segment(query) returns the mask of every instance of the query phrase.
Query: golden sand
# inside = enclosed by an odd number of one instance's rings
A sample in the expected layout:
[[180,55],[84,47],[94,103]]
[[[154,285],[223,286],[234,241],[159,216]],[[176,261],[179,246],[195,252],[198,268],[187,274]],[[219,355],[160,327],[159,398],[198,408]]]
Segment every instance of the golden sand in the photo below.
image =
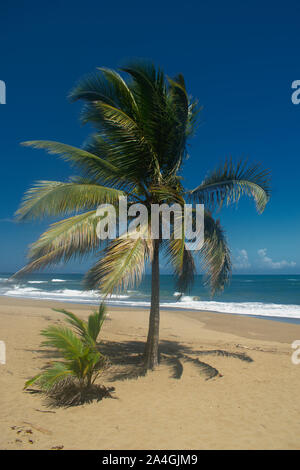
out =
[[[240,316],[201,312],[161,311],[161,363],[158,369],[143,376],[137,376],[139,354],[143,349],[148,323],[148,310],[108,308],[109,314],[102,331],[103,349],[111,358],[113,365],[102,377],[103,384],[115,387],[114,399],[106,398],[99,402],[66,409],[51,409],[46,407],[40,395],[22,391],[25,380],[34,375],[53,357],[53,352],[40,349],[40,330],[54,322],[63,322],[62,315],[50,309],[63,306],[57,302],[0,298],[0,340],[5,341],[7,350],[6,365],[0,365],[0,449],[49,449],[57,447],[67,449],[300,449],[300,365],[293,365],[291,359],[291,343],[300,337],[300,326]],[[63,305],[83,317],[88,315],[93,307],[82,305]],[[249,356],[253,362],[242,360],[243,354]],[[224,350],[230,355],[222,355]]]

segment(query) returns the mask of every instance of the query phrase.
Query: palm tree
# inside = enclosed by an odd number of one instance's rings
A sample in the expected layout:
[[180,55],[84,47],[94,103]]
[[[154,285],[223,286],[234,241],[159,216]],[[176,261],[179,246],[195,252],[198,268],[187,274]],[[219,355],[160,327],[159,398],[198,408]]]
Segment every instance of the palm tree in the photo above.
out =
[[[229,160],[205,177],[199,186],[192,190],[184,189],[181,175],[184,162],[188,156],[187,141],[194,133],[200,108],[195,100],[188,95],[183,76],[179,75],[173,79],[167,78],[162,71],[147,63],[138,62],[129,64],[120,70],[127,76],[126,80],[116,71],[101,67],[96,74],[82,80],[71,93],[71,100],[84,100],[82,122],[93,124],[95,131],[83,149],[51,141],[31,141],[23,144],[59,155],[80,170],[80,175],[66,182],[56,181],[40,181],[26,193],[22,204],[17,212],[18,219],[23,221],[48,216],[71,216],[53,224],[31,247],[29,253],[29,263],[17,274],[22,274],[77,257],[82,257],[99,249],[99,240],[96,235],[96,209],[99,204],[109,203],[118,208],[119,196],[127,196],[129,206],[135,203],[143,203],[149,210],[152,204],[177,203],[182,206],[187,201],[205,204],[204,246],[194,254],[199,257],[206,275],[205,282],[210,285],[212,293],[223,289],[230,277],[231,269],[230,253],[222,227],[214,217],[214,211],[225,203],[230,204],[238,201],[242,194],[254,197],[258,213],[263,211],[270,196],[268,172],[258,166],[240,162],[235,165]],[[148,335],[145,352],[145,364],[147,369],[152,369],[158,364],[159,320],[159,252],[163,249],[174,270],[178,291],[185,292],[194,280],[195,264],[192,252],[187,249],[184,237],[176,239],[173,232],[170,240],[144,238],[130,239],[119,233],[116,238],[104,246],[95,264],[85,276],[85,285],[90,288],[98,288],[106,295],[121,289],[125,289],[141,280],[146,262],[150,261],[152,268],[152,288]],[[139,229],[144,233],[149,228],[144,226]]]
[[62,326],[56,326],[52,325],[41,331],[41,335],[47,339],[41,345],[55,348],[61,359],[50,364],[40,373],[28,380],[23,388],[27,389],[33,384],[39,385],[42,391],[48,395],[53,401],[60,404],[71,405],[82,403],[88,399],[99,398],[99,395],[105,396],[109,396],[109,390],[104,387],[94,384],[105,365],[106,359],[97,349],[97,339],[105,318],[105,306],[101,303],[99,310],[89,315],[88,321],[82,320],[73,313],[63,309],[53,309],[56,311],[62,313],[67,317],[67,321],[73,328],[73,329]]

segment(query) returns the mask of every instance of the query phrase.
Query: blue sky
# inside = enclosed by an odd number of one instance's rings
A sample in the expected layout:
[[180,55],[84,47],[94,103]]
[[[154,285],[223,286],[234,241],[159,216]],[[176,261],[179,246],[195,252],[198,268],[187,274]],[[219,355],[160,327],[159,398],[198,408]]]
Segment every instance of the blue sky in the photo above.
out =
[[[299,43],[299,2],[242,2],[200,1],[188,2],[165,1],[139,2],[64,1],[38,2],[28,0],[2,4],[0,22],[0,79],[6,82],[8,104],[0,106],[1,201],[0,224],[0,271],[14,271],[24,265],[26,249],[46,227],[45,223],[15,224],[10,221],[24,192],[36,179],[65,179],[70,173],[67,164],[43,152],[21,147],[19,142],[32,139],[50,139],[80,146],[89,134],[89,129],[79,123],[80,104],[69,104],[67,94],[79,78],[101,65],[114,68],[133,57],[150,59],[162,67],[169,76],[183,72],[190,93],[203,105],[200,127],[190,146],[191,158],[187,161],[184,173],[186,187],[194,188],[210,170],[230,155],[236,160],[243,156],[272,170],[272,198],[264,214],[258,217],[253,203],[243,199],[237,208],[223,209],[219,216],[227,233],[235,260],[237,273],[300,273],[299,235],[300,231],[299,185],[300,163],[300,106],[291,102],[292,82],[300,78]],[[90,263],[86,262],[58,269],[83,272]]]

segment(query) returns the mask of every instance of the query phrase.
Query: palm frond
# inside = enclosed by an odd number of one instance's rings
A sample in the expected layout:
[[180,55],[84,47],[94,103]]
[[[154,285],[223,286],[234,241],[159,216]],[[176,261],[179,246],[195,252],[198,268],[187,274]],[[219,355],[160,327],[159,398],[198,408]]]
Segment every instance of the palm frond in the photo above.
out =
[[106,309],[104,303],[100,304],[99,309],[89,316],[88,321],[88,333],[91,338],[92,338],[94,342],[96,342],[106,316]]
[[64,314],[67,318],[66,317],[66,321],[74,327],[76,332],[81,336],[85,338],[88,332],[87,324],[88,323],[83,320],[73,313],[64,309],[61,309],[53,308],[54,311]]
[[24,142],[21,145],[32,147],[36,149],[44,149],[50,154],[58,155],[64,160],[68,162],[73,166],[75,166],[83,171],[88,176],[95,177],[101,177],[103,181],[109,180],[112,178],[121,178],[118,168],[108,161],[107,162],[105,148],[103,145],[101,156],[93,154],[83,149],[78,148],[58,142],[52,141],[42,141],[37,140]]
[[122,109],[131,116],[137,112],[137,108],[134,97],[127,83],[123,79],[120,74],[113,70],[105,67],[98,67],[98,71],[95,73],[85,77],[78,83],[70,93],[69,98],[73,101],[80,99],[90,103],[101,102],[117,108]]
[[42,344],[44,346],[49,346],[58,349],[63,358],[70,360],[77,359],[82,355],[84,346],[80,340],[71,329],[65,327],[51,326],[41,331],[41,335],[47,338]]
[[131,75],[133,82],[130,87],[138,107],[138,115],[136,119],[138,126],[143,132],[144,137],[158,159],[158,164],[161,169],[164,163],[164,149],[167,145],[169,134],[171,116],[167,108],[167,88],[164,74],[161,69],[156,69],[153,64],[137,61],[122,67],[122,70]]
[[157,156],[152,146],[151,141],[148,141],[144,133],[144,129],[139,126],[138,122],[125,113],[124,111],[102,102],[96,102],[86,107],[84,119],[87,122],[92,122],[104,130],[106,138],[106,144],[109,148],[109,152],[107,152],[107,157],[110,162],[119,169],[119,173],[126,176],[127,179],[134,179],[138,181],[142,180],[147,177],[152,168],[157,169],[159,167]]
[[98,288],[102,292],[107,295],[120,290],[139,283],[142,277],[144,271],[145,263],[152,258],[153,247],[151,238],[143,238],[143,234],[147,236],[148,227],[144,226],[140,228],[141,232],[141,236],[135,239],[130,236],[127,239],[126,234],[121,236],[109,244],[102,254],[99,261],[88,271],[85,277],[85,284],[87,288]]
[[97,73],[90,74],[79,81],[77,85],[73,88],[69,94],[69,99],[72,101],[80,100],[79,99],[92,102],[99,101],[115,106],[119,105],[118,97],[116,94],[116,87],[110,82],[106,79],[105,75],[97,72]]
[[[196,272],[196,268],[192,252],[188,248],[186,244],[185,234],[184,211],[180,211],[174,214],[174,221],[172,235],[170,240],[166,240],[165,243],[168,262],[172,264],[175,274],[175,286],[176,290],[182,293],[187,292],[194,282],[194,276]],[[179,222],[181,225],[181,237],[178,238],[179,233],[175,233],[174,224]]]
[[204,218],[205,227],[204,228],[204,244],[202,248],[198,253],[199,253],[202,266],[206,275],[206,284],[210,285],[212,295],[216,292],[223,290],[225,286],[229,281],[231,274],[231,266],[230,251],[228,247],[224,232],[218,220],[216,222],[209,212],[205,211]]
[[99,249],[100,240],[98,238],[96,228],[99,219],[96,215],[96,211],[90,211],[52,224],[48,230],[42,234],[38,240],[31,245],[28,255],[30,262],[13,276],[14,278],[22,276],[30,272],[42,269],[47,266],[51,266],[56,264],[60,261],[68,262],[72,258],[77,258],[81,259],[89,253]]
[[172,264],[175,274],[175,288],[177,292],[183,293],[187,292],[191,287],[194,281],[194,277],[196,272],[196,268],[192,252],[187,249],[184,238],[180,239],[173,239],[169,241],[167,251],[169,260]]
[[194,136],[199,125],[199,115],[203,108],[203,107],[199,105],[198,100],[190,98],[189,103],[187,124],[185,132],[186,132],[186,138],[190,138]]
[[26,192],[22,203],[16,214],[17,220],[23,221],[41,218],[48,216],[55,216],[64,214],[75,213],[87,209],[97,208],[98,205],[105,203],[117,203],[120,197],[126,194],[119,190],[95,184],[82,184],[75,182],[39,181],[33,187]]
[[115,95],[118,99],[119,108],[124,110],[130,116],[134,117],[138,112],[137,104],[136,104],[133,93],[131,92],[130,88],[123,78],[122,78],[120,74],[113,70],[105,67],[99,67],[98,70],[100,70],[105,77],[108,83],[110,83],[114,90]]
[[260,165],[255,164],[247,166],[247,162],[240,161],[235,167],[231,158],[213,172],[197,187],[187,194],[192,197],[200,203],[204,204],[213,210],[217,206],[221,206],[225,200],[228,205],[232,203],[237,203],[242,195],[252,196],[255,201],[257,209],[259,213],[263,212],[270,197],[269,172],[261,169]]
[[64,381],[67,377],[71,377],[75,375],[71,368],[70,368],[68,364],[61,362],[55,362],[40,374],[32,379],[28,380],[25,384],[25,388],[27,388],[34,383],[37,383],[43,391],[48,391],[52,389],[56,385],[60,382]]

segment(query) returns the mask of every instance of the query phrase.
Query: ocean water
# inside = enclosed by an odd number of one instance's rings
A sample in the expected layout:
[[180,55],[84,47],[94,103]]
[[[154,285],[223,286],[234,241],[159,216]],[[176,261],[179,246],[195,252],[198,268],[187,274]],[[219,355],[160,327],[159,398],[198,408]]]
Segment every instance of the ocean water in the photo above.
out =
[[[166,308],[201,310],[269,318],[275,320],[300,323],[300,275],[237,275],[233,276],[229,287],[220,295],[211,298],[208,289],[203,286],[202,276],[196,276],[194,285],[189,293],[185,293],[178,299],[179,293],[175,291],[174,282],[174,277],[170,275],[161,276],[160,285],[161,307]],[[84,275],[78,274],[47,274],[43,273],[33,274],[21,280],[10,280],[11,274],[0,274],[0,295],[5,296],[21,298],[42,299],[81,303],[97,304],[101,301],[101,297],[97,291],[88,291],[83,289],[82,280]],[[151,282],[151,277],[146,275],[139,286],[117,295],[113,295],[107,300],[108,304],[119,306],[146,307],[150,306]]]

